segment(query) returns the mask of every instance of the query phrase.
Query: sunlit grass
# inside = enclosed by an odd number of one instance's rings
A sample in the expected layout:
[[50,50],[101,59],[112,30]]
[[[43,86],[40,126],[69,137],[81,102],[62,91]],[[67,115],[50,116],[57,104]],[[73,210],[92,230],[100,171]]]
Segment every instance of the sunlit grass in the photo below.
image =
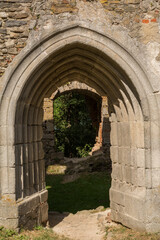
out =
[[11,229],[6,229],[2,227],[0,227],[0,240],[69,240],[69,239],[65,237],[61,237],[56,234],[50,229],[46,229],[40,226],[38,226],[32,231],[24,231],[26,230],[20,231],[22,232],[18,234],[15,230]]
[[157,233],[153,233],[139,232],[121,225],[117,225],[119,226],[112,227],[114,226],[106,227],[106,237],[105,239],[107,240],[107,237],[110,236],[110,240],[160,240],[160,234]]

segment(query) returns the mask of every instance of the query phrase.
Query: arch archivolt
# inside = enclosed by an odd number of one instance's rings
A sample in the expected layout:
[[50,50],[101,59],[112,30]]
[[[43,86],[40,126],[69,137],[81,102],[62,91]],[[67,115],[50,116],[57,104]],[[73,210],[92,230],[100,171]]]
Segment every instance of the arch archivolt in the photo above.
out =
[[[42,139],[42,128],[43,112],[42,105],[44,97],[48,97],[60,87],[68,82],[77,81],[84,83],[95,90],[100,95],[107,96],[109,104],[109,111],[111,126],[111,155],[113,171],[112,172],[112,185],[110,191],[110,195],[112,215],[113,220],[120,222],[130,227],[149,230],[152,229],[160,229],[160,224],[157,220],[153,221],[155,215],[149,213],[147,209],[152,202],[153,194],[152,190],[157,188],[160,180],[154,179],[153,175],[154,171],[159,171],[159,127],[158,122],[159,116],[157,104],[150,82],[145,73],[140,63],[122,46],[114,40],[107,36],[86,28],[78,26],[73,26],[60,32],[56,32],[47,36],[25,53],[19,54],[13,62],[5,75],[3,79],[4,83],[1,99],[0,112],[1,139],[0,151],[3,161],[1,161],[1,204],[6,204],[5,199],[12,199],[15,203],[17,211],[12,221],[16,226],[25,225],[27,221],[26,219],[31,218],[31,212],[37,211],[37,218],[34,219],[35,223],[40,223],[47,220],[47,215],[45,214],[47,207],[47,194],[45,187],[44,157],[41,139]],[[24,204],[28,206],[28,211],[25,216],[22,213]],[[5,220],[7,225],[9,220]]]

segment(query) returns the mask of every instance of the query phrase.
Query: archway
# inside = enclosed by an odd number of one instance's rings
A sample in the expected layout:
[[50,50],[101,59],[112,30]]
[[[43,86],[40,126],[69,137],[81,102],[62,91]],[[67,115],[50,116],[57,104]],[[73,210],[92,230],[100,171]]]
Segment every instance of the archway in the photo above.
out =
[[[127,226],[143,230],[154,231],[160,230],[160,223],[157,217],[159,209],[157,204],[159,197],[156,189],[159,185],[159,178],[154,177],[154,173],[159,174],[158,162],[159,152],[159,136],[157,103],[150,84],[144,71],[140,64],[125,48],[112,39],[95,31],[78,26],[74,26],[46,36],[35,46],[18,56],[5,75],[0,109],[1,143],[0,151],[1,157],[1,179],[0,224],[11,227],[28,226],[41,223],[47,221],[47,193],[45,186],[43,151],[41,140],[42,136],[42,120],[43,116],[42,103],[44,97],[49,96],[60,86],[69,81],[77,80],[83,82],[96,89],[99,94],[104,94],[108,96],[111,127],[111,136],[112,184],[110,192],[112,219],[122,223]],[[149,211],[152,206],[152,212]]]
[[[109,163],[110,161],[109,150],[110,140],[109,131],[110,133],[110,126],[108,116],[108,102],[107,97],[99,95],[96,90],[83,83],[77,81],[73,81],[66,84],[60,87],[54,92],[50,98],[44,98],[43,107],[44,112],[43,121],[43,136],[42,140],[44,148],[46,165],[46,167],[49,163],[54,162],[54,158],[63,158],[64,154],[62,151],[63,148],[57,152],[56,143],[59,146],[60,143],[56,142],[56,135],[61,136],[59,129],[56,134],[54,111],[57,115],[57,111],[54,110],[57,105],[53,104],[59,97],[62,98],[60,101],[61,104],[62,99],[67,101],[68,97],[72,99],[72,95],[76,94],[76,99],[83,99],[84,104],[85,104],[84,108],[85,116],[87,116],[88,111],[88,117],[90,120],[86,122],[88,127],[93,129],[92,137],[86,140],[92,139],[93,135],[95,135],[94,140],[95,140],[93,149],[87,150],[91,151],[90,155],[94,153],[95,155],[99,149],[99,153],[105,152],[109,153],[107,157]],[[79,140],[83,140],[81,134],[83,133],[82,129],[78,128],[76,130],[81,132],[77,134],[77,138],[81,136]],[[88,125],[91,119],[92,127]],[[74,112],[75,116],[75,121],[78,116]],[[61,144],[64,143],[63,137],[61,140]],[[85,134],[89,134],[89,132],[84,129],[85,130]],[[84,121],[79,124],[84,125]],[[80,119],[81,118],[85,117],[80,115]],[[74,141],[74,146],[76,146],[75,143],[76,139]],[[59,105],[59,99],[58,101],[58,107]],[[61,114],[63,112],[61,108]],[[76,126],[78,123],[76,120]],[[77,111],[76,107],[74,110]],[[63,96],[67,96],[67,99],[65,97]],[[57,123],[59,124],[59,119]],[[83,156],[85,153],[83,151]],[[68,106],[68,104],[64,102]],[[64,114],[64,118],[66,117]],[[83,107],[83,105],[80,106]]]

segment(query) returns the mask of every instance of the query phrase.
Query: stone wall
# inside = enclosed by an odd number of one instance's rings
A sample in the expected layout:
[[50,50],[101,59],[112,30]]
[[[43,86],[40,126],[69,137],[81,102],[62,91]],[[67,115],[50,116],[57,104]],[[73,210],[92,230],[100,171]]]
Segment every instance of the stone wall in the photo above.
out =
[[[152,48],[154,48],[154,62],[156,65],[156,61],[160,61],[160,52],[159,48],[160,40],[159,26],[160,22],[160,2],[157,0],[152,1],[148,0],[95,0],[91,1],[83,0],[49,0],[45,1],[27,0],[2,0],[0,3],[0,67],[0,76],[2,76],[9,64],[18,53],[28,44],[32,41],[36,41],[43,32],[43,30],[47,31],[52,24],[53,30],[58,28],[63,22],[70,23],[80,19],[82,22],[91,21],[91,25],[95,23],[105,28],[105,21],[110,26],[107,31],[114,31],[116,37],[116,30],[123,27],[124,34],[128,34],[132,38],[136,40],[135,44],[137,45],[141,44],[148,45],[148,52]],[[155,45],[151,44],[154,42],[158,43]],[[103,7],[105,11],[101,11]]]
[[[110,191],[110,196],[112,219],[122,223],[126,226],[148,231],[160,231],[160,212],[159,208],[160,196],[159,192],[160,180],[160,129],[159,125],[160,117],[160,2],[156,0],[107,0],[94,1],[72,0],[1,0],[0,5],[0,71],[3,76],[1,80],[0,105],[0,153],[1,157],[0,168],[0,223],[6,226],[18,228],[21,224],[20,220],[22,215],[18,210],[18,206],[27,203],[30,207],[28,214],[24,216],[23,225],[27,224],[28,217],[32,211],[34,198],[36,204],[35,209],[39,209],[40,204],[40,200],[36,201],[45,190],[44,169],[44,160],[42,144],[42,128],[43,114],[42,103],[44,98],[49,98],[60,87],[67,83],[76,80],[85,83],[96,90],[100,96],[108,96],[109,118],[111,126],[112,185]],[[39,222],[39,210],[35,210],[37,217],[33,221],[33,225]],[[14,202],[16,213],[8,210]],[[43,213],[44,219],[48,218]]]
[[32,0],[21,0],[17,1],[1,1],[0,4],[0,61],[0,76],[3,76],[2,75],[9,64],[13,59],[21,50],[23,48],[26,46],[26,42],[28,38],[29,34],[29,32],[32,28],[32,26],[30,26],[30,20],[32,19],[32,15],[31,10]]

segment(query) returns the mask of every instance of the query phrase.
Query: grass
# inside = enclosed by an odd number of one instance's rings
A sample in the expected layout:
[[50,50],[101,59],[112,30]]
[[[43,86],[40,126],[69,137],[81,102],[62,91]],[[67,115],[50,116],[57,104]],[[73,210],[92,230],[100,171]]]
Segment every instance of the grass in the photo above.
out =
[[74,213],[81,210],[88,210],[97,208],[99,206],[104,206],[105,208],[109,207],[109,191],[111,180],[110,174],[105,173],[97,173],[85,175],[82,176],[78,179],[73,182],[63,184],[64,175],[46,175],[46,183],[49,195],[48,201],[49,205],[49,211],[67,212]]
[[152,234],[153,233],[139,232],[138,232],[132,229],[130,229],[124,226],[120,225],[119,225],[115,227],[111,226],[106,228],[106,237],[105,239],[107,240],[107,236],[110,236],[110,240],[160,240],[160,234],[156,233]]
[[68,238],[62,237],[61,237],[57,235],[50,229],[46,229],[42,227],[38,227],[32,231],[23,231],[23,232],[19,234],[15,231],[11,229],[6,229],[2,227],[0,227],[0,240],[69,240]]

